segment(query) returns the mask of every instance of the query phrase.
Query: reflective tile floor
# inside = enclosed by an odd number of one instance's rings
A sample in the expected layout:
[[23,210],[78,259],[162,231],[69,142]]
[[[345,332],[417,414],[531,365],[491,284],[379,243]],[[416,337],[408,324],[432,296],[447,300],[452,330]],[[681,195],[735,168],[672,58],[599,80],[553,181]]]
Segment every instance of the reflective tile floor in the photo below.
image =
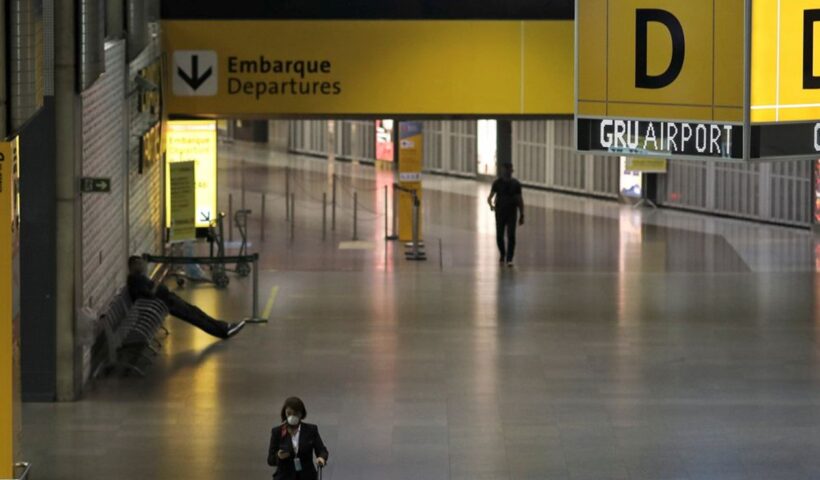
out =
[[[222,201],[240,205],[243,162],[246,206],[254,211],[249,229],[253,250],[262,252],[261,297],[264,311],[270,305],[270,323],[251,326],[233,340],[219,343],[173,319],[163,354],[146,378],[109,378],[98,381],[81,401],[67,405],[27,404],[24,411],[25,453],[42,479],[268,479],[267,443],[284,397],[301,395],[330,450],[332,459],[325,478],[334,480],[557,479],[735,480],[820,478],[820,330],[814,238],[808,232],[670,211],[637,211],[610,202],[527,190],[528,224],[520,230],[520,253],[515,270],[501,269],[496,262],[492,217],[485,207],[487,184],[440,177],[425,177],[425,228],[429,261],[421,263],[404,262],[400,245],[384,244],[383,187],[391,175],[369,167],[337,164],[337,225],[322,238],[321,194],[328,188],[326,162],[234,144],[222,147]],[[251,288],[249,280],[234,278],[227,292],[204,285],[186,287],[179,293],[222,318],[240,318],[248,312]],[[284,218],[284,173],[289,165],[296,202],[294,232]],[[358,248],[339,250],[340,243],[352,240],[352,192],[359,193]],[[266,193],[265,240],[260,241],[261,194]]]

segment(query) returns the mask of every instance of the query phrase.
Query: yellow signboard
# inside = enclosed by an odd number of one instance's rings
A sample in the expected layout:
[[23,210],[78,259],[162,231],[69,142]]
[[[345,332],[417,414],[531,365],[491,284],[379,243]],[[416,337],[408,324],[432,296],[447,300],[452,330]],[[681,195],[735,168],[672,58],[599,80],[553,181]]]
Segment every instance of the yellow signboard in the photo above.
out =
[[579,0],[577,8],[578,48],[578,97],[577,112],[578,116],[727,122],[743,122],[744,40],[744,0]]
[[163,21],[163,36],[171,65],[166,79],[167,107],[170,114],[228,116],[283,114],[417,114],[421,115],[554,114],[573,114],[573,21],[187,21]]
[[625,170],[630,172],[653,173],[663,174],[667,173],[667,160],[659,158],[635,157],[629,157],[626,159]]
[[17,184],[18,168],[18,140],[8,142],[0,142],[0,478],[13,478],[15,428],[14,413],[15,405],[14,358],[16,349],[14,332],[19,312],[19,303],[14,297],[20,293],[14,291],[14,257],[16,256],[19,215]]
[[178,242],[196,239],[196,227],[195,223],[196,209],[196,190],[195,161],[186,162],[178,162],[170,164],[170,175],[169,179],[170,187],[170,242]]
[[191,161],[195,162],[196,193],[196,227],[201,228],[208,227],[209,223],[216,218],[217,210],[217,141],[216,122],[209,120],[204,121],[169,121],[167,126],[166,143],[166,226],[170,228],[172,215],[171,208],[171,174],[170,165],[174,163]]
[[752,114],[752,123],[764,123],[810,121],[820,119],[820,0],[755,0],[752,4]]
[[[400,192],[399,201],[399,240],[404,242],[413,240],[413,195],[406,190],[414,191],[420,202],[422,194],[422,186],[421,182],[423,151],[423,139],[422,122],[399,122],[399,184],[404,190]],[[419,211],[418,239],[422,239],[421,213]]]

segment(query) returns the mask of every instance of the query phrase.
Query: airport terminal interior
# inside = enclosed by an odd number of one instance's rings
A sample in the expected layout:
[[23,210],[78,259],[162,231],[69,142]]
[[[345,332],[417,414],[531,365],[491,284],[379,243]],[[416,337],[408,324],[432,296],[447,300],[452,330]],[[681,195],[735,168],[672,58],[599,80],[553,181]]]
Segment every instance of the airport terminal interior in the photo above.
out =
[[615,0],[493,1],[270,2],[161,2],[157,0],[0,0],[5,49],[0,49],[0,389],[0,480],[140,479],[427,480],[806,480],[820,478],[820,79],[813,44],[820,2]]

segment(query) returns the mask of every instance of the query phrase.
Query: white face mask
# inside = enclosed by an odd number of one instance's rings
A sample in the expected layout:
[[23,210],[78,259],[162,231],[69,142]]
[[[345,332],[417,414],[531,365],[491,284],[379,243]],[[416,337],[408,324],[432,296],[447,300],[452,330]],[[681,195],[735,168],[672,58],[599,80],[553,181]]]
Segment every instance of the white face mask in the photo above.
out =
[[287,423],[291,426],[295,426],[299,425],[300,421],[300,417],[296,415],[292,415],[287,417]]

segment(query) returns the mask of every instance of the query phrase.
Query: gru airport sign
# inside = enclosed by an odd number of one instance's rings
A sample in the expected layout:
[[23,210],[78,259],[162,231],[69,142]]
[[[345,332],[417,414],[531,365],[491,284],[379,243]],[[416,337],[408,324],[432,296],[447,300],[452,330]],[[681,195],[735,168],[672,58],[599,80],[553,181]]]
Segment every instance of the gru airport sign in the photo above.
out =
[[617,155],[642,155],[675,158],[707,158],[733,160],[815,159],[820,153],[820,0],[579,0],[576,4],[576,137],[578,150]]
[[573,114],[573,21],[564,20],[490,21],[466,20],[286,20],[163,20],[164,49],[172,63],[166,71],[166,108],[170,115],[225,117],[284,115],[569,115]]

